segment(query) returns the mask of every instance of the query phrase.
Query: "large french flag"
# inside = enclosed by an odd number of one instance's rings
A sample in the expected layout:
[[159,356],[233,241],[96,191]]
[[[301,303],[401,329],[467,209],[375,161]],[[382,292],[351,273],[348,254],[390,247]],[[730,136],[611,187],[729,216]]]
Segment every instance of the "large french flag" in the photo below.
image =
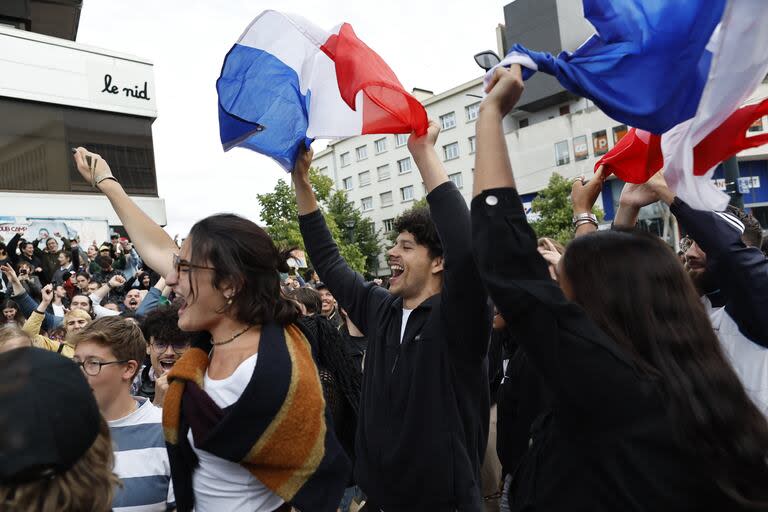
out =
[[[597,32],[573,53],[564,52],[556,57],[515,45],[500,65],[521,64],[525,69],[524,78],[539,70],[554,75],[565,88],[592,101],[612,118],[636,128],[628,142],[636,142],[635,152],[647,146],[657,152],[646,156],[652,166],[663,165],[668,183],[679,196],[695,208],[721,210],[727,205],[729,197],[718,190],[710,180],[717,161],[710,168],[701,169],[707,159],[700,159],[695,173],[694,149],[707,152],[709,159],[727,155],[731,149],[748,148],[742,128],[743,114],[718,135],[731,137],[714,147],[711,139],[702,147],[702,142],[731,118],[756,89],[768,72],[768,11],[764,0],[583,0],[584,13]],[[626,146],[617,149],[629,157]]]
[[344,23],[330,31],[325,31],[299,16],[268,10],[255,18],[226,56],[220,78],[217,83],[221,140],[225,151],[235,147],[244,147],[270,156],[289,172],[293,169],[300,147],[308,146],[314,138],[332,138],[375,133],[425,133],[428,125],[426,111],[416,98],[407,93],[389,66],[357,37],[349,24]]

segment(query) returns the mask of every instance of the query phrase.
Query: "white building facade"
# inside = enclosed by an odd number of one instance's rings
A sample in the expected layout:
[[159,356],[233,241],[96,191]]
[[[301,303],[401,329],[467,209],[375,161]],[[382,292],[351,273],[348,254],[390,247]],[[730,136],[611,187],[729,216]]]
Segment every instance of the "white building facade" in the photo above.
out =
[[[586,99],[573,99],[564,103],[533,112],[515,111],[505,119],[506,140],[518,190],[527,209],[537,192],[546,187],[553,172],[568,178],[592,174],[596,161],[616,145],[628,130],[626,126],[611,119]],[[406,135],[364,135],[335,141],[314,157],[313,166],[332,178],[337,189],[346,191],[349,199],[367,217],[373,220],[377,231],[384,235],[391,230],[395,218],[426,194],[422,180],[408,151]],[[450,178],[457,185],[468,204],[471,198],[475,151],[475,122],[482,93],[482,80],[479,78],[437,95],[428,95],[418,90],[413,92],[422,102],[430,118],[441,124],[441,131],[435,148]],[[746,206],[767,225],[768,196],[768,147],[744,151],[739,156],[742,177],[750,177],[752,189],[744,197]],[[605,213],[605,222],[609,223],[613,218],[623,183],[611,178],[605,185],[597,204]],[[643,212],[649,228],[662,233],[662,210],[657,206]],[[753,99],[768,97],[768,84],[764,83],[754,95]],[[765,117],[753,126],[753,131],[758,133],[768,129]],[[380,275],[388,274],[385,262],[380,258]],[[723,189],[722,171],[718,171],[715,177]]]

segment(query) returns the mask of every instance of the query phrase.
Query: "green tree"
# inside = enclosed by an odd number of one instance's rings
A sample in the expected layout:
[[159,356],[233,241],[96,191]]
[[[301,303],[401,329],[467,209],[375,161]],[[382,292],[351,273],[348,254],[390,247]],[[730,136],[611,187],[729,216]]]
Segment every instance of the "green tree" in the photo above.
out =
[[[574,232],[572,223],[573,213],[570,197],[572,185],[570,181],[555,172],[551,177],[547,187],[539,192],[532,202],[532,212],[538,215],[538,220],[531,222],[531,226],[539,237],[548,237],[556,240],[565,245],[573,238]],[[602,221],[603,215],[602,210],[594,206],[592,212]]]
[[[290,184],[286,180],[280,179],[272,192],[256,195],[260,205],[260,215],[262,220],[266,225],[266,230],[278,246],[283,248],[296,247],[305,249],[298,222],[298,211],[294,192]],[[310,182],[323,212],[330,231],[337,243],[341,254],[352,268],[359,272],[365,272],[367,255],[357,245],[355,239],[350,242],[348,237],[344,236],[333,213],[327,210],[333,196],[335,204],[342,199],[346,205],[346,196],[340,199],[335,197],[340,193],[333,193],[333,182],[331,178],[320,173],[316,169],[310,168]],[[352,213],[344,212],[348,216],[342,219],[353,218]],[[375,253],[378,254],[378,246]]]
[[374,222],[362,215],[360,211],[349,202],[345,191],[337,191],[332,194],[327,203],[327,214],[334,219],[335,223],[341,231],[346,242],[351,243],[358,248],[365,259],[365,270],[367,274],[373,276],[377,274],[378,268],[378,258],[381,248]]

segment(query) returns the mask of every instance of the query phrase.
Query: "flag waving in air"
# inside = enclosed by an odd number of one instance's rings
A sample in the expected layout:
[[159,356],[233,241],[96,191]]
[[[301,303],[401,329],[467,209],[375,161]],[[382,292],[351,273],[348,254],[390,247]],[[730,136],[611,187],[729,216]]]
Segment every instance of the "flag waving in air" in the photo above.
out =
[[259,15],[249,26],[227,55],[217,84],[221,141],[225,150],[240,146],[271,156],[288,172],[293,169],[300,148],[308,145],[315,137],[332,138],[375,133],[425,133],[428,125],[426,111],[418,100],[405,91],[394,73],[380,56],[358,39],[351,26],[345,23],[328,32],[297,16],[269,10]]
[[[583,0],[584,13],[597,32],[572,53],[564,52],[556,57],[515,45],[500,65],[519,64],[524,67],[524,79],[538,70],[554,75],[566,90],[590,99],[611,118],[636,128],[629,140],[614,150],[624,158],[652,166],[663,165],[669,186],[686,202],[698,209],[722,210],[728,203],[728,196],[718,190],[711,181],[717,158],[760,141],[748,139],[740,131],[743,118],[731,118],[757,88],[768,71],[768,13],[764,0]],[[699,144],[721,127],[719,135],[732,137],[713,146],[711,138],[703,147]],[[647,155],[643,152],[647,146],[656,153]],[[634,169],[633,173],[641,175],[645,169]],[[698,154],[694,164],[694,147]]]

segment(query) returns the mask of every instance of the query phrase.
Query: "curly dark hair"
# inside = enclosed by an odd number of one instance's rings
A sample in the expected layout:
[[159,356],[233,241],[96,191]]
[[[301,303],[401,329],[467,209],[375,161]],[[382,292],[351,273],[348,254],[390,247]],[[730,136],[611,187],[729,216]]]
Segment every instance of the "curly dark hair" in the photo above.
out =
[[148,313],[141,323],[142,333],[149,344],[151,337],[167,343],[180,342],[191,342],[191,335],[180,330],[178,326],[178,306],[170,305],[159,307]]
[[412,234],[417,244],[426,246],[431,258],[441,257],[443,254],[442,244],[433,221],[428,207],[417,207],[409,210],[397,217],[394,224],[394,232],[399,233],[406,231]]
[[742,236],[742,239],[747,246],[760,248],[762,241],[762,229],[760,223],[755,217],[741,209],[732,205],[727,205],[726,212],[735,216],[744,224],[745,230]]

